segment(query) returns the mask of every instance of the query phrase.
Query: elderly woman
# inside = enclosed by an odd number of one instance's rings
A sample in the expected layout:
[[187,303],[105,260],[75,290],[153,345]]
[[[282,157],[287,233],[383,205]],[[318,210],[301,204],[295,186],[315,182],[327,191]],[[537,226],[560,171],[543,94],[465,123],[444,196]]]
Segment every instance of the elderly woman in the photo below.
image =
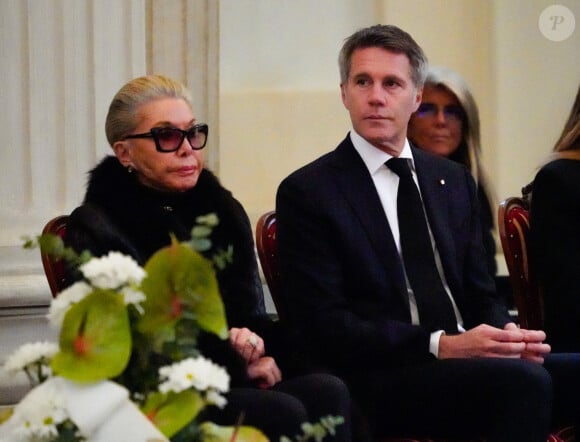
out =
[[423,91],[422,101],[417,111],[411,116],[408,127],[408,135],[411,142],[421,149],[449,158],[466,166],[471,172],[478,186],[482,234],[490,273],[495,276],[498,269],[495,259],[496,247],[493,235],[496,206],[491,186],[483,167],[481,160],[480,125],[477,105],[464,79],[455,72],[446,68],[431,67],[428,72]]
[[181,84],[159,74],[134,79],[123,86],[114,97],[106,118],[106,135],[115,155],[104,158],[91,172],[83,204],[71,214],[67,231],[66,242],[78,251],[86,249],[99,256],[113,250],[130,255],[143,265],[154,252],[170,243],[170,232],[182,241],[190,239],[191,230],[200,214],[216,213],[220,222],[212,233],[212,251],[233,247],[233,262],[216,273],[230,329],[230,343],[202,335],[200,346],[204,354],[227,367],[232,377],[232,387],[226,408],[211,414],[210,419],[222,424],[235,424],[242,411],[245,415],[244,424],[258,427],[272,440],[278,440],[281,435],[293,436],[300,433],[300,423],[316,421],[327,415],[343,415],[346,423],[339,426],[335,440],[342,441],[350,440],[348,391],[339,379],[326,374],[312,374],[286,379],[272,354],[289,351],[277,326],[266,314],[254,251],[252,229],[247,215],[241,205],[204,165],[203,149],[208,139],[208,126],[195,118],[188,90]]

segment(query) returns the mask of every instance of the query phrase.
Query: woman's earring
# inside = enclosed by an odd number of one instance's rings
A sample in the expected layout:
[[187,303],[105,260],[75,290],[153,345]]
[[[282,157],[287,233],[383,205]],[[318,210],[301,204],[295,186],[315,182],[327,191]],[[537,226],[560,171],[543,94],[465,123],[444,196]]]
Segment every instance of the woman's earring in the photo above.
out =
[[132,174],[131,173],[133,172],[133,168],[129,165],[128,167],[127,165],[127,169],[128,173]]

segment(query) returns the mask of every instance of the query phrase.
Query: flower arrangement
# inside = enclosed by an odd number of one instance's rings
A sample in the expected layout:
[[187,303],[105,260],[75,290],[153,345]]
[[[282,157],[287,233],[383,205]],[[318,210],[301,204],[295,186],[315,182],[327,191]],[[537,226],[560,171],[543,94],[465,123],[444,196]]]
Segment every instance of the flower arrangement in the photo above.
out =
[[[218,251],[211,262],[198,252],[210,249],[209,234],[218,221],[214,214],[199,218],[190,242],[180,243],[173,237],[171,244],[155,253],[142,268],[131,258],[115,251],[97,259],[86,252],[78,255],[55,235],[41,235],[34,240],[26,239],[25,247],[39,246],[59,259],[64,259],[78,268],[80,279],[60,293],[51,303],[48,314],[49,323],[60,331],[59,343],[42,342],[25,344],[7,359],[4,368],[10,375],[24,370],[34,388],[5,416],[0,418],[0,440],[17,441],[107,442],[111,440],[138,441],[247,441],[260,442],[269,440],[258,429],[246,426],[221,427],[209,422],[199,422],[200,412],[208,405],[225,406],[230,380],[227,371],[201,355],[197,347],[199,332],[213,333],[222,339],[228,339],[228,328],[213,266],[224,267],[231,259],[231,251]],[[296,441],[321,440],[343,421],[342,417],[329,416],[316,424],[303,424],[304,433]],[[281,442],[292,441],[284,437]]]

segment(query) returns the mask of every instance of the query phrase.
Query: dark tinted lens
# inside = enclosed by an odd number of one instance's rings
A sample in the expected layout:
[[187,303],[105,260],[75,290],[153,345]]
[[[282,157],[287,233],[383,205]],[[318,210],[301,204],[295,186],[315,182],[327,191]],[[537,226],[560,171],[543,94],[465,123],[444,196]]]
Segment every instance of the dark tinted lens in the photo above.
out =
[[160,148],[165,151],[170,151],[178,149],[183,140],[184,136],[180,130],[172,128],[161,128],[155,132],[158,142]]
[[463,118],[463,111],[460,106],[450,105],[445,107],[444,112],[446,118],[458,120],[462,120]]
[[417,115],[421,117],[425,117],[432,116],[436,115],[437,111],[437,109],[435,105],[431,103],[421,103],[417,111]]
[[207,139],[207,125],[196,125],[187,132],[188,140],[192,148],[196,149],[200,149],[204,147]]
[[[463,110],[460,106],[452,105],[448,105],[443,108],[443,112],[445,119],[450,120],[459,121],[463,120],[464,116]],[[438,107],[433,103],[422,103],[419,107],[416,113],[419,117],[428,118],[432,118],[436,117],[439,111]]]

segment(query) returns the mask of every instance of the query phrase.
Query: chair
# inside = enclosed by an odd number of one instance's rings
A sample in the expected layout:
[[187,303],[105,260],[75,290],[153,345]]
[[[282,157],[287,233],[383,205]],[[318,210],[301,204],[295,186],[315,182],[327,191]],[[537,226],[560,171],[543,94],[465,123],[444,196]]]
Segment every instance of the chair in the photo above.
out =
[[529,201],[522,197],[510,197],[501,202],[498,213],[498,224],[501,243],[508,270],[510,282],[513,290],[514,300],[518,313],[518,321],[521,327],[527,329],[543,329],[543,305],[541,292],[530,266],[528,247],[530,229],[529,216]]
[[[65,265],[63,260],[57,260],[52,256],[41,251],[41,257],[46,277],[53,297],[56,297],[58,293],[68,286],[65,271]],[[68,219],[68,215],[61,215],[53,218],[47,222],[43,229],[42,234],[54,234],[64,238]]]
[[256,230],[256,244],[259,260],[273,301],[279,318],[284,321],[287,311],[284,307],[284,303],[279,285],[279,274],[277,257],[276,236],[276,215],[275,211],[269,211],[261,216],[257,221]]
[[[501,243],[508,270],[510,282],[512,286],[515,304],[518,311],[518,322],[522,328],[535,330],[543,329],[543,299],[541,289],[535,278],[528,247],[530,234],[529,212],[530,208],[529,188],[525,187],[522,189],[523,197],[508,197],[500,203],[498,213],[498,225]],[[565,427],[550,435],[548,441],[574,441],[574,427]]]

